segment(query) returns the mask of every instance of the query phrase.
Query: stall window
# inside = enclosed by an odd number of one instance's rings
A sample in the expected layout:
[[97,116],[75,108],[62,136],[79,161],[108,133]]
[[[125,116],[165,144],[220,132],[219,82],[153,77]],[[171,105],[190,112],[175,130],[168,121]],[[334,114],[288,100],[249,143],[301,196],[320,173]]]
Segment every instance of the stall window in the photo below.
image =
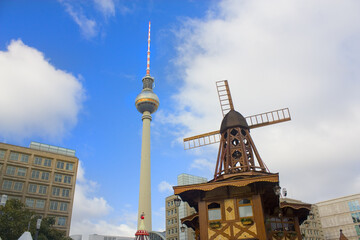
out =
[[208,205],[208,219],[209,221],[216,220],[221,220],[222,216],[221,218],[221,207],[219,203],[212,203]]
[[249,217],[253,216],[252,206],[251,204],[251,200],[249,199],[242,199],[238,201],[239,217],[241,218],[245,217]]

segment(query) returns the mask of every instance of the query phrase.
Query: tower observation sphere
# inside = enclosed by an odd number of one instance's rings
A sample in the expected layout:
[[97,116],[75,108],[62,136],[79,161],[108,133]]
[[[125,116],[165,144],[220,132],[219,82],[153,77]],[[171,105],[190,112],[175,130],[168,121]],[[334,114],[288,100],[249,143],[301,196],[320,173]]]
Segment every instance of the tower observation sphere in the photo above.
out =
[[137,96],[135,100],[135,104],[137,109],[140,113],[145,113],[143,112],[147,111],[151,114],[155,112],[157,109],[159,105],[159,99],[157,95],[152,91],[152,87],[154,82],[154,78],[149,76],[145,76],[142,81],[143,81],[143,89],[141,93]]

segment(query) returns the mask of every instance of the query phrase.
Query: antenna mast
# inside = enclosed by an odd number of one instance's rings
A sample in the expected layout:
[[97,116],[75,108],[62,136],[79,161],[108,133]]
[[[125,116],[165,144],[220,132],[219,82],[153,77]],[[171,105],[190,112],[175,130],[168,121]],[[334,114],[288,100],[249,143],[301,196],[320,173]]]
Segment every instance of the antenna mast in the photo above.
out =
[[147,63],[146,76],[150,76],[150,35],[151,21],[149,21],[149,25],[148,38],[148,44],[147,59]]

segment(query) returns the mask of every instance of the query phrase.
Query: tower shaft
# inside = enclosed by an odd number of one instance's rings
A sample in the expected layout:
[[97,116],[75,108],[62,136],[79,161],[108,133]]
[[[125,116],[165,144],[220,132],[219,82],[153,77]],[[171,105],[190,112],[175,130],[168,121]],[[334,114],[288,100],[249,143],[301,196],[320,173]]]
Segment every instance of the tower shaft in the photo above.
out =
[[[139,197],[138,219],[142,219],[140,217],[143,213],[147,216],[144,220],[145,229],[148,231],[152,231],[151,212],[151,171],[150,148],[150,125],[152,117],[149,111],[144,111],[142,118],[143,124],[142,135],[141,158],[140,180]],[[138,221],[138,229],[140,225],[140,221]]]

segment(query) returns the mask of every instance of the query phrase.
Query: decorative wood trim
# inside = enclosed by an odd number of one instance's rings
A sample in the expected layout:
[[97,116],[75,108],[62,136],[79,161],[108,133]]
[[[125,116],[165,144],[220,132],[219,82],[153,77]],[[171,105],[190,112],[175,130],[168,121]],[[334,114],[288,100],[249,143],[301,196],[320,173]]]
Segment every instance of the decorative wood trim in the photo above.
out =
[[230,180],[222,182],[217,182],[207,183],[188,185],[181,186],[177,186],[173,187],[174,191],[174,194],[177,195],[187,191],[197,190],[202,191],[210,191],[220,187],[227,186],[232,186],[239,187],[246,186],[252,183],[259,182],[279,182],[279,178],[278,174],[274,174],[270,175],[262,176],[258,177],[254,177],[243,179]]
[[311,204],[305,204],[307,203],[301,204],[295,203],[281,202],[280,205],[281,208],[289,207],[294,209],[298,210],[302,208],[304,208],[310,210],[311,210]]

